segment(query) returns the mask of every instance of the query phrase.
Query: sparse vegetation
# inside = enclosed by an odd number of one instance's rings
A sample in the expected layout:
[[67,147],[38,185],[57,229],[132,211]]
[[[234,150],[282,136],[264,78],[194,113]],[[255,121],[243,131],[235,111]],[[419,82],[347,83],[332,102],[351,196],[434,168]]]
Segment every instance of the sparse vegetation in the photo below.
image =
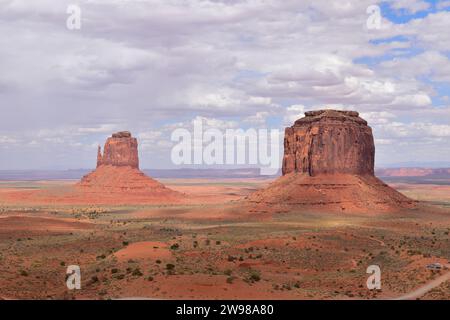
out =
[[171,264],[167,264],[166,267],[166,269],[170,271],[173,270],[174,270],[175,266],[176,265]]
[[253,269],[248,272],[248,276],[246,280],[250,281],[251,282],[257,282],[261,280],[261,275],[259,271],[257,270],[253,270]]
[[20,275],[25,277],[29,276],[28,272],[25,270],[20,270]]
[[[26,287],[31,297],[57,297],[62,288],[53,285],[56,272],[64,277],[64,267],[70,264],[81,264],[84,296],[94,299],[106,299],[135,294],[130,288],[138,283],[148,290],[145,294],[159,298],[197,298],[196,283],[203,283],[207,286],[220,285],[220,290],[205,291],[203,298],[214,298],[222,292],[228,296],[231,292],[239,298],[250,292],[264,298],[360,299],[389,298],[397,292],[409,292],[447,272],[445,268],[440,272],[426,270],[426,264],[430,262],[450,263],[450,247],[448,223],[445,219],[417,213],[392,217],[366,217],[342,215],[336,217],[316,215],[306,215],[302,212],[283,212],[268,221],[215,220],[211,221],[185,218],[191,212],[221,210],[220,206],[180,206],[176,208],[162,205],[152,206],[141,205],[102,209],[109,214],[99,214],[90,222],[95,228],[81,231],[73,230],[57,233],[7,234],[0,243],[0,266],[5,272],[3,278],[14,293]],[[366,267],[372,263],[382,266],[385,291],[368,293],[364,282]],[[423,298],[448,299],[448,284],[429,291]],[[73,218],[72,210],[79,210],[69,207],[51,210],[52,217]],[[148,246],[148,256],[140,258],[141,251],[135,249],[135,244],[148,241],[162,243]],[[118,251],[131,252],[130,258],[121,258]],[[194,291],[176,291],[180,284]],[[47,293],[36,287],[45,282]],[[140,218],[133,217],[135,212],[144,213]],[[43,212],[48,216],[49,210],[40,209],[35,213]],[[146,212],[151,212],[150,218],[143,218]],[[156,219],[154,213],[165,215]],[[77,223],[87,218],[84,214]]]
[[137,276],[138,277],[143,276],[143,274],[139,268],[135,268],[132,273],[133,276]]

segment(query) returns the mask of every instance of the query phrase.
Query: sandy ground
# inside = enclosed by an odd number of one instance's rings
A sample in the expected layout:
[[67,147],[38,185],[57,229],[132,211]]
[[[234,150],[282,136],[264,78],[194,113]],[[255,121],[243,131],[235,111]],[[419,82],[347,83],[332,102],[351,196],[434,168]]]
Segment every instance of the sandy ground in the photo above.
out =
[[[450,263],[450,200],[445,192],[449,186],[396,185],[403,193],[428,199],[439,206],[439,210],[418,209],[394,214],[340,214],[292,209],[288,212],[266,213],[252,213],[250,208],[241,205],[240,199],[268,184],[267,180],[250,179],[216,180],[194,179],[172,179],[163,181],[167,186],[186,195],[186,202],[173,204],[123,204],[107,205],[38,201],[30,201],[30,195],[43,190],[71,188],[72,182],[9,182],[0,184],[0,299],[117,299],[131,297],[154,299],[393,299],[398,298],[449,299],[448,270],[432,271],[426,268],[427,264],[438,262],[445,265]],[[79,265],[82,273],[82,290],[70,291],[65,284],[67,265]],[[374,264],[379,265],[382,271],[382,290],[367,290],[367,267]]]
[[397,298],[396,300],[411,300],[418,299],[426,294],[432,290],[438,287],[444,283],[450,281],[450,272],[446,272],[446,273],[440,276],[435,279],[430,281],[424,285],[417,289],[407,294]]
[[27,236],[69,234],[81,230],[94,229],[95,225],[91,222],[81,222],[75,219],[66,219],[46,217],[45,216],[41,217],[31,216],[24,214],[15,213],[15,215],[4,215],[0,216],[0,238],[9,237],[13,234],[16,236]]
[[117,258],[119,262],[129,261],[134,259],[138,260],[141,259],[145,260],[150,259],[156,260],[159,259],[168,260],[172,258],[172,252],[168,249],[168,245],[166,243],[158,242],[150,242],[139,242],[133,243],[125,248],[118,251],[114,254]]
[[396,183],[392,186],[400,190],[406,195],[412,198],[416,199],[420,201],[437,201],[437,202],[441,201],[446,202],[450,201],[450,185],[444,185],[422,184],[418,185],[416,184]]

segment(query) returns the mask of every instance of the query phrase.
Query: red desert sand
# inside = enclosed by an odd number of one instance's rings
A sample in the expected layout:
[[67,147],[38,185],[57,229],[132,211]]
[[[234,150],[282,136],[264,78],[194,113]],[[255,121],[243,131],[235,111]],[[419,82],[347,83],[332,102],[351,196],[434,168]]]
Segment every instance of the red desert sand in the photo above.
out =
[[144,259],[142,260],[150,259],[155,260],[159,259],[164,260],[169,259],[173,257],[171,252],[169,249],[167,244],[162,242],[152,242],[149,241],[145,242],[138,242],[128,245],[127,247],[116,252],[115,255],[120,262],[127,261],[131,259]]

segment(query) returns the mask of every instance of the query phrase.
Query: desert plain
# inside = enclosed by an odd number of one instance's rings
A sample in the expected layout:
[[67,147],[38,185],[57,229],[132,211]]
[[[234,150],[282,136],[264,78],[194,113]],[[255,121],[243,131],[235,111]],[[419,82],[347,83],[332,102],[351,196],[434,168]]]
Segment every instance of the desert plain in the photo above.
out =
[[[389,185],[411,198],[422,202],[420,206],[395,212],[370,211],[361,213],[349,212],[336,213],[319,210],[314,212],[302,209],[253,211],[242,199],[269,184],[272,180],[263,178],[221,179],[159,179],[165,186],[183,195],[177,203],[126,203],[82,204],[67,196],[77,181],[0,181],[0,299],[124,299],[131,298],[154,299],[450,299],[450,179],[388,178]],[[68,290],[66,283],[68,265],[79,265],[81,270],[81,290]],[[369,276],[366,272],[369,265],[379,265],[381,270],[381,290],[369,290],[365,284]],[[440,270],[430,270],[427,266],[436,263],[443,265]],[[52,201],[54,194],[60,194],[58,200]]]

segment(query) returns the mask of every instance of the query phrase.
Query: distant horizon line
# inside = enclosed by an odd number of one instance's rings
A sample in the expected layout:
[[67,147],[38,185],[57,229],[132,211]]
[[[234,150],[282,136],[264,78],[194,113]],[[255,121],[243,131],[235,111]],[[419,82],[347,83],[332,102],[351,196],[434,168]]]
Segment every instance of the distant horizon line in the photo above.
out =
[[[140,171],[178,171],[185,170],[220,171],[248,170],[260,170],[260,167],[249,167],[227,168],[194,168],[185,167],[181,168],[141,168]],[[450,163],[446,164],[440,165],[435,166],[430,164],[404,165],[392,165],[376,166],[374,170],[383,169],[400,169],[404,168],[413,169],[450,169]],[[96,170],[95,166],[90,168],[73,168],[59,169],[55,168],[49,169],[40,168],[14,169],[1,169],[0,167],[0,172],[27,171],[81,171]],[[279,170],[281,171],[281,167]]]

